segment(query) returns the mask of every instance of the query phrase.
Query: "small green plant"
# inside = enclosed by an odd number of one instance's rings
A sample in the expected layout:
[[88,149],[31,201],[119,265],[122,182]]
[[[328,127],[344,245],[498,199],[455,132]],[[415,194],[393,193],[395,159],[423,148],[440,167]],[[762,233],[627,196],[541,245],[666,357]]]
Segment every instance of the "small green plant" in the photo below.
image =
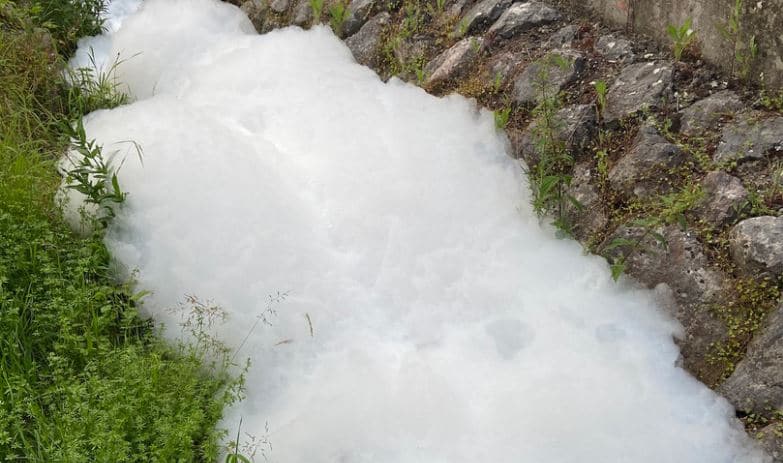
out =
[[768,110],[772,111],[783,112],[783,90],[778,90],[776,91],[772,90],[762,89],[759,96],[759,101],[762,106]]
[[312,17],[312,24],[315,25],[320,23],[323,12],[324,0],[309,0],[311,9]]
[[455,38],[460,38],[465,36],[468,32],[470,24],[466,18],[464,18],[459,21],[455,33]]
[[74,118],[87,114],[97,109],[110,109],[128,103],[129,99],[128,95],[121,90],[121,85],[116,78],[116,70],[124,61],[118,55],[108,69],[104,70],[95,62],[94,51],[90,48],[89,55],[90,66],[76,69],[68,68],[66,72],[70,84],[67,95],[69,108]]
[[571,230],[567,217],[567,205],[571,204],[579,208],[579,202],[566,192],[571,180],[570,171],[573,166],[573,160],[559,134],[562,123],[557,116],[557,112],[560,108],[560,95],[552,86],[549,77],[549,70],[553,65],[563,68],[569,65],[568,61],[560,55],[552,54],[542,58],[540,70],[535,82],[539,92],[538,98],[539,103],[533,111],[532,133],[535,147],[538,154],[538,160],[529,172],[530,185],[533,191],[533,208],[539,216],[550,214],[554,215],[554,225],[563,232],[570,234]]
[[500,92],[502,88],[504,81],[504,74],[500,71],[496,71],[493,77],[492,84],[492,93],[496,94]]
[[443,12],[445,8],[445,1],[447,0],[436,0],[435,3],[436,12],[439,14],[443,13]]
[[[67,187],[77,191],[86,197],[86,202],[93,204],[100,209],[95,219],[104,227],[115,217],[115,206],[124,202],[127,194],[121,190],[116,169],[104,158],[101,147],[96,144],[94,140],[88,139],[81,119],[79,119],[69,133],[71,137],[74,149],[78,155],[76,159],[71,158],[72,166],[67,172]],[[136,144],[139,155],[141,157],[141,148]]]
[[416,66],[414,70],[416,77],[416,81],[419,86],[423,85],[427,78],[427,73],[423,65],[419,65],[421,66]]
[[696,37],[695,33],[692,29],[692,19],[688,17],[681,26],[668,25],[667,32],[672,42],[672,49],[676,60],[680,61],[683,53]]
[[608,88],[606,82],[602,80],[599,80],[594,83],[594,87],[596,92],[596,104],[597,112],[599,119],[602,119],[606,109]]
[[496,128],[501,129],[505,129],[509,121],[513,109],[510,105],[500,109],[493,112]]
[[603,185],[607,183],[608,177],[608,154],[605,149],[601,149],[596,152],[596,167],[599,178],[598,179],[600,184]]
[[338,37],[342,37],[344,24],[349,14],[349,10],[346,3],[341,0],[339,0],[329,7],[330,25],[333,31]]

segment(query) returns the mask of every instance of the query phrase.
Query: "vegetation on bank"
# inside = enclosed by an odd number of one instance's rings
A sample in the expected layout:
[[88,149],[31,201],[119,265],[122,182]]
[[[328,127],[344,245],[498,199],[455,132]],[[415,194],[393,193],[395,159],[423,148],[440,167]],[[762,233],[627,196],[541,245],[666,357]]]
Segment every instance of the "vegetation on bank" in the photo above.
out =
[[[226,405],[241,397],[241,379],[230,375],[226,352],[220,345],[197,331],[194,344],[169,345],[162,341],[152,324],[138,315],[137,305],[142,295],[113,280],[110,256],[103,242],[103,225],[97,222],[92,235],[78,238],[66,225],[54,196],[62,180],[55,167],[79,128],[77,122],[87,111],[123,102],[111,85],[95,85],[94,76],[81,74],[82,87],[69,87],[63,74],[67,55],[75,50],[77,38],[100,32],[103,0],[0,0],[0,462],[172,462],[215,461],[224,433],[216,427]],[[206,315],[192,311],[185,329],[204,328]],[[107,190],[119,203],[124,196],[116,183]],[[76,148],[90,146],[87,139],[78,141]]]

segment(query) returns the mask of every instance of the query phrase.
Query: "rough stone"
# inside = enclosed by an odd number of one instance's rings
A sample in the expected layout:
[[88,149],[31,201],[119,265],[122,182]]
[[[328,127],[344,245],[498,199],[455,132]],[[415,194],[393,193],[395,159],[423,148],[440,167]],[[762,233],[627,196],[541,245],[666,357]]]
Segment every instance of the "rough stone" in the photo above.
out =
[[390,15],[386,12],[382,12],[375,16],[362,26],[359,32],[346,39],[345,43],[351,51],[358,63],[371,67],[377,66],[378,54],[378,50],[381,44],[381,40],[384,29],[390,23]]
[[287,11],[290,5],[289,0],[272,0],[269,5],[271,10],[276,13],[281,14]]
[[763,328],[754,338],[748,347],[747,354],[738,364],[732,375],[720,386],[719,390],[739,411],[750,412],[764,415],[771,411],[783,408],[783,304],[769,314]]
[[570,48],[573,42],[576,38],[579,31],[579,27],[575,25],[569,25],[560,29],[551,36],[545,43],[545,47],[549,49]]
[[610,186],[615,190],[629,196],[646,197],[654,193],[664,193],[670,190],[667,180],[669,171],[681,165],[686,161],[686,157],[682,150],[662,137],[653,126],[644,125],[640,129],[629,152],[622,157],[609,172],[608,179]]
[[499,74],[504,80],[513,75],[523,62],[523,58],[512,52],[502,52],[490,58],[489,63],[489,67],[491,70],[493,79]]
[[311,23],[312,21],[312,8],[309,3],[309,0],[299,0],[299,1],[294,10],[293,18],[292,22],[293,24],[301,27]]
[[466,5],[469,3],[468,0],[456,0],[449,3],[446,11],[449,17],[453,18],[457,17],[461,15]]
[[783,463],[783,423],[779,422],[768,425],[757,433],[756,437],[761,446],[772,458],[772,463]]
[[560,13],[545,4],[535,1],[521,3],[516,3],[509,7],[490,28],[487,34],[490,36],[497,36],[508,39],[520,33],[524,32],[542,25],[551,23],[560,19],[561,17]]
[[366,23],[375,4],[375,0],[353,0],[349,6],[348,16],[343,26],[343,34],[347,37],[352,35],[359,31],[362,26]]
[[724,129],[721,140],[715,152],[714,159],[717,163],[736,161],[759,160],[771,153],[783,153],[783,117],[776,117],[764,119],[759,119],[761,113],[750,113]]
[[453,46],[436,57],[429,63],[425,66],[424,70],[426,77],[424,83],[425,87],[432,87],[440,84],[447,80],[460,76],[468,68],[478,55],[482,45],[483,39],[475,37],[466,37]]
[[572,180],[566,192],[580,205],[578,207],[569,202],[566,209],[567,216],[572,226],[572,231],[577,238],[587,238],[602,230],[608,224],[609,220],[605,205],[592,179],[591,162],[575,165]]
[[631,42],[629,40],[621,38],[617,38],[611,35],[604,35],[599,38],[595,46],[595,51],[608,60],[614,62],[633,62],[635,55],[633,51]]
[[[729,235],[730,250],[732,258],[742,272],[748,275],[756,276],[767,275],[778,276],[783,274],[783,217],[762,216],[744,220],[736,225],[731,231]],[[783,378],[780,384],[783,388]]]
[[714,171],[707,174],[701,183],[704,196],[697,204],[694,211],[705,223],[716,229],[729,224],[738,218],[740,213],[745,205],[748,197],[748,193],[741,180],[722,171]]
[[541,83],[542,76],[545,79],[547,90],[553,94],[560,92],[564,87],[574,81],[584,69],[585,61],[581,53],[571,50],[564,49],[555,51],[544,57],[528,65],[516,79],[514,83],[514,101],[520,104],[536,104],[542,101]]
[[[555,117],[557,124],[555,131],[555,136],[558,141],[563,143],[572,156],[576,158],[585,152],[595,132],[597,125],[595,110],[591,105],[573,105],[561,109],[557,112]],[[536,122],[534,120],[522,134],[517,145],[516,157],[524,159],[530,166],[538,162],[539,156],[535,141]]]
[[684,330],[680,344],[686,368],[697,374],[706,373],[707,361],[713,344],[726,340],[726,327],[708,306],[712,303],[720,301],[727,278],[720,270],[713,268],[702,244],[694,235],[678,226],[658,227],[652,231],[640,226],[620,226],[602,244],[604,250],[618,238],[627,243],[613,248],[603,253],[610,261],[620,257],[624,258],[626,273],[648,288],[654,288],[671,296],[664,305],[682,325]]
[[742,101],[738,95],[733,91],[725,90],[716,93],[693,104],[681,112],[681,118],[680,133],[689,136],[698,135],[707,130],[711,129],[715,126],[722,116],[733,113],[739,110],[743,107]]
[[613,122],[627,116],[634,115],[646,107],[653,109],[659,107],[665,94],[671,89],[673,70],[671,63],[663,62],[646,62],[633,64],[624,68],[609,90],[607,97],[607,107],[604,115],[606,122]]
[[248,17],[258,33],[266,32],[266,19],[269,6],[265,0],[248,0],[243,3],[240,8]]
[[503,12],[507,10],[512,4],[512,0],[481,0],[468,10],[456,26],[454,32],[455,35],[475,34],[481,32],[499,18]]

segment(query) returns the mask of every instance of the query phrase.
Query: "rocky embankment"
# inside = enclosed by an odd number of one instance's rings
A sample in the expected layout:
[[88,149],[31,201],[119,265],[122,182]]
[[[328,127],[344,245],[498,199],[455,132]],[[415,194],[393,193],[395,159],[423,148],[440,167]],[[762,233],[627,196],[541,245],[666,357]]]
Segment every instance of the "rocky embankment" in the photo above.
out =
[[[312,18],[318,0],[251,0],[237,3],[249,16],[260,33],[291,24],[306,27],[319,22],[330,23],[360,62],[374,69],[385,79],[394,76],[416,83],[437,96],[457,92],[494,111],[499,127],[506,129],[512,156],[525,160],[539,194],[552,178],[562,193],[540,209],[558,216],[560,225],[591,252],[606,256],[617,276],[624,274],[657,292],[684,328],[680,343],[683,366],[730,400],[749,429],[779,462],[783,462],[783,307],[779,303],[783,265],[783,168],[783,95],[755,89],[710,69],[699,60],[697,46],[688,48],[680,60],[641,37],[630,38],[547,2],[501,0],[354,0],[347,4],[325,3],[320,18]],[[555,161],[547,157],[560,152]]]

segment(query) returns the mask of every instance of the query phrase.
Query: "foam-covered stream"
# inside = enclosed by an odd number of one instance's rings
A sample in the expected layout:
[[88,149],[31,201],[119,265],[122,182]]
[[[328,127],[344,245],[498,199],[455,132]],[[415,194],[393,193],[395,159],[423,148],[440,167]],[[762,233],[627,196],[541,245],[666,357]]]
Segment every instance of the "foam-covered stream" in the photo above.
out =
[[81,60],[91,45],[100,64],[121,54],[118,76],[135,100],[132,104],[86,116],[86,130],[109,151],[126,152],[122,140],[134,140],[144,147],[143,165],[131,153],[120,170],[120,181],[130,194],[106,238],[114,257],[128,270],[136,270],[139,286],[153,291],[144,308],[176,337],[178,317],[169,311],[188,294],[218,302],[230,315],[219,336],[236,348],[267,305],[270,293],[289,291],[269,326],[257,327],[239,353],[252,359],[247,399],[229,413],[224,426],[234,430],[242,416],[244,432],[267,436],[273,445],[271,461],[290,463],[338,462],[408,463],[412,462],[565,463],[761,462],[727,403],[675,365],[679,353],[671,337],[679,330],[646,292],[613,283],[604,260],[584,255],[578,243],[559,239],[532,214],[523,169],[504,154],[504,138],[495,130],[492,116],[460,96],[437,98],[401,81],[382,82],[372,71],[355,63],[348,49],[324,27],[309,31],[291,28],[259,36],[238,9],[212,0],[148,0],[133,14],[138,2],[115,0],[110,34],[82,42]]

